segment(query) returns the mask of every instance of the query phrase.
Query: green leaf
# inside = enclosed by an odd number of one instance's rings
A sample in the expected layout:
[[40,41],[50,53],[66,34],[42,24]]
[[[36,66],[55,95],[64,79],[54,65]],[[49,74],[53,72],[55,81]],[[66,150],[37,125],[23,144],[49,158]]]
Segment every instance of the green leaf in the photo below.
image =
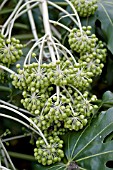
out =
[[38,164],[36,165],[34,170],[40,170],[38,169],[45,170],[67,170],[72,169],[68,167],[71,165],[71,162],[74,166],[78,165],[79,169],[82,170],[109,170],[109,169],[106,165],[107,162],[111,160],[113,160],[113,140],[105,142],[105,138],[111,134],[113,130],[113,108],[111,108],[105,112],[103,112],[96,118],[92,121],[91,125],[88,125],[83,131],[75,132],[70,132],[63,137],[64,141],[64,151],[67,158],[67,162],[66,164],[60,163],[50,166],[42,166]]
[[106,91],[103,95],[102,100],[103,104],[113,104],[113,93],[110,91]]
[[113,0],[100,0],[98,3],[98,8],[96,12],[96,17],[101,23],[101,27],[102,31],[106,37],[106,41],[108,49],[112,52],[113,55],[113,40],[112,42],[113,36]]
[[86,128],[82,133],[80,132],[77,133],[73,132],[69,134],[65,137],[66,146],[65,147],[65,152],[68,160],[73,161],[73,160],[76,161],[76,162],[80,168],[80,169],[89,170],[105,170],[110,169],[106,167],[107,160],[108,161],[113,159],[113,141],[110,141],[106,143],[103,143],[105,137],[113,131],[113,108],[110,108],[107,112],[103,112],[98,118],[94,119],[93,123]]
[[66,169],[66,165],[63,163],[59,163],[49,166],[43,166],[39,164],[35,164],[33,167],[33,170],[66,170],[65,167]]

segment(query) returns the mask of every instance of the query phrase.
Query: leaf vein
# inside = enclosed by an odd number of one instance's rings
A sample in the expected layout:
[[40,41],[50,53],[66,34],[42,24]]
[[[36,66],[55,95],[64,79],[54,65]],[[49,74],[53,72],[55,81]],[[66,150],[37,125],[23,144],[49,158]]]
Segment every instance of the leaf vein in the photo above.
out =
[[111,151],[103,152],[93,155],[89,156],[76,160],[76,162],[77,162],[87,159],[98,156],[105,154],[112,153],[113,151],[113,150],[109,150]]
[[99,3],[102,7],[109,20],[112,26],[113,26],[113,23],[108,13],[102,3]]
[[110,123],[110,124],[105,127],[105,128],[100,131],[100,133],[98,133],[95,137],[94,135],[94,139],[93,137],[92,140],[87,143],[74,157],[73,158],[74,161],[75,157],[77,157],[77,155],[79,155],[90,143],[94,140],[95,140],[96,137],[97,137],[106,129],[111,125],[113,124],[113,122]]

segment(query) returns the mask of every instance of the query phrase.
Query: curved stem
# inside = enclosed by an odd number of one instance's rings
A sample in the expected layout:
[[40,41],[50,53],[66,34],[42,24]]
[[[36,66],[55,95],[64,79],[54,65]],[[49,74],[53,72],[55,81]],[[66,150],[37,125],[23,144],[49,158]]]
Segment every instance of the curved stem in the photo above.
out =
[[49,37],[50,41],[51,41],[56,53],[58,61],[59,59],[60,61],[60,57],[58,51],[58,50],[55,43],[51,37]]
[[5,139],[2,139],[2,142],[6,142],[17,139],[23,138],[29,136],[31,136],[31,133],[26,134],[17,136],[10,137]]
[[1,34],[5,34],[4,33],[6,27],[14,16],[17,10],[20,6],[23,0],[19,0],[19,1],[15,8],[7,20],[4,24],[2,28]]
[[5,0],[1,3],[0,8],[0,10],[4,7],[5,3],[9,0]]
[[25,123],[19,119],[16,118],[12,116],[0,113],[0,117],[4,117],[15,121],[23,125],[29,129],[33,131],[37,134],[40,135],[36,130],[29,125]]
[[32,9],[37,6],[40,2],[38,2],[34,3],[33,5],[31,5],[26,9],[21,12],[17,15],[16,20],[18,18],[29,10]]
[[72,102],[73,104],[74,102],[74,101],[71,95],[65,87],[66,86],[62,86],[62,87],[66,92],[69,96]]
[[79,16],[75,8],[72,3],[68,0],[65,0],[70,6],[74,12],[77,19],[80,30],[80,31],[82,35],[82,27]]
[[1,165],[0,164],[0,169],[3,170],[12,170],[10,169],[9,169]]
[[[43,38],[44,37],[41,38],[36,42],[35,43],[31,48],[28,53],[24,61],[24,64],[22,65],[26,65],[28,59],[29,57],[30,58],[31,54],[34,49],[35,48],[39,45]],[[30,59],[29,59],[29,60],[30,60]]]
[[71,18],[69,19],[73,19],[72,20],[78,27],[78,24],[74,17],[71,16],[76,14],[71,14],[69,13],[61,7],[58,5],[50,1],[48,1],[48,5],[49,4],[53,6],[64,13],[69,17]]
[[86,100],[80,91],[75,87],[71,85],[68,86],[72,87],[76,92],[77,90],[77,93],[79,93],[81,97],[82,97],[85,102]]
[[19,115],[25,119],[30,123],[37,129],[40,134],[40,135],[43,139],[45,142],[47,146],[48,144],[48,143],[45,137],[44,138],[44,134],[42,132],[34,122],[29,118],[20,112],[14,109],[4,105],[0,105],[0,108],[3,108],[11,111]]
[[8,161],[4,152],[3,148],[1,148],[1,153],[4,160],[4,163],[7,168],[9,168]]
[[[37,0],[33,0],[29,1],[25,3],[19,8],[11,22],[9,33],[9,38],[10,40],[12,30],[13,28],[14,23],[20,11],[25,7],[26,7],[26,5],[30,3],[37,2]],[[40,2],[40,1],[39,0],[39,2]]]
[[71,32],[71,29],[70,29],[66,26],[62,24],[57,21],[49,20],[49,22],[55,25],[59,25],[61,27],[65,29],[69,32]]
[[31,116],[33,116],[31,113],[24,109],[18,107],[14,105],[9,103],[2,100],[0,100],[0,104],[1,103],[10,107],[11,107],[15,109],[23,112],[30,115]]
[[55,43],[56,45],[61,47],[63,49],[70,55],[74,62],[75,63],[77,63],[74,57],[71,53],[66,47],[59,43]]
[[10,73],[10,74],[14,74],[17,75],[15,72],[8,68],[2,65],[0,65],[0,69],[2,69]]
[[[43,108],[42,108],[40,116],[41,115],[42,115],[47,103],[49,102],[47,100],[46,103],[45,103]],[[49,99],[51,99],[54,95],[55,97],[56,93],[52,95]]]
[[42,43],[40,47],[39,60],[38,65],[39,63],[38,69],[39,74],[40,72],[40,65],[42,62],[43,56],[43,52],[45,41],[48,35],[46,34],[45,34],[42,40]]
[[[28,4],[26,5],[29,19],[30,22],[33,35],[36,41],[38,40],[38,37],[35,24],[32,12],[30,8],[30,4]],[[28,0],[25,0],[25,2],[28,2]]]
[[15,166],[14,166],[12,161],[11,160],[9,155],[3,143],[2,142],[1,138],[0,140],[0,144],[3,149],[5,154],[6,154],[6,156],[9,161],[11,165],[13,170],[16,170]]

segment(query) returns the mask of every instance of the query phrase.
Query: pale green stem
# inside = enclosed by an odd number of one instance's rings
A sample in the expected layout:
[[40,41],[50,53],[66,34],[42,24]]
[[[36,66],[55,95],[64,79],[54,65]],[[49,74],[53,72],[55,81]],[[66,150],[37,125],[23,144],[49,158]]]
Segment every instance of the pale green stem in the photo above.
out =
[[30,115],[31,116],[33,116],[31,113],[24,109],[18,107],[14,105],[9,103],[2,100],[0,100],[0,104],[1,103],[5,105],[9,106],[15,109]]
[[70,6],[74,12],[78,22],[78,25],[80,29],[81,35],[83,31],[82,32],[82,27],[79,16],[75,8],[71,2],[72,1],[66,0],[65,0]]
[[[56,46],[52,38],[50,37],[49,36],[50,41],[51,41],[56,52],[57,58],[59,61],[60,59],[60,57]],[[59,103],[60,99],[59,97],[60,95],[60,87],[58,86],[56,86],[57,99],[57,103]],[[57,70],[59,73],[60,69],[60,65],[57,66]]]
[[[48,9],[47,5],[47,1],[45,0],[43,0],[42,5],[41,3],[42,11],[43,20],[45,32],[49,37],[52,37],[50,25],[49,20]],[[51,58],[53,63],[55,63],[56,62],[55,53],[52,45],[50,41],[48,39],[47,43],[49,48]]]
[[55,43],[56,45],[61,47],[63,49],[70,55],[74,62],[75,63],[77,63],[74,57],[71,53],[66,47],[59,43]]
[[66,86],[62,86],[62,87],[66,92],[69,96],[72,102],[73,104],[74,102],[74,101],[72,97],[68,91],[65,87]]
[[52,25],[50,24],[51,29],[54,34],[54,36],[55,34],[57,38],[60,39],[61,39],[61,35],[57,29]]
[[60,61],[60,57],[58,51],[58,50],[55,43],[51,37],[49,37],[50,41],[51,41],[56,53],[58,61],[59,59]]
[[16,118],[12,116],[0,113],[0,116],[3,117],[13,120],[23,125],[29,129],[33,131],[37,134],[40,135],[36,130],[29,125],[19,119]]
[[4,163],[7,168],[9,168],[8,163],[8,161],[5,155],[3,148],[0,147],[2,156],[4,160]]
[[[29,19],[32,31],[34,37],[37,42],[38,38],[35,24],[33,16],[31,9],[28,8],[30,8],[30,4],[28,4],[26,5]],[[28,1],[29,0],[25,0],[26,4]]]
[[[26,7],[26,5],[33,2],[37,2],[37,0],[33,0],[29,1],[23,4],[18,10],[13,18],[11,22],[9,33],[9,40],[11,36],[11,34],[13,27],[15,21],[18,16],[19,12],[25,7]],[[39,2],[40,2],[40,1],[39,0]]]
[[[25,5],[27,6],[27,10],[30,23],[33,35],[35,39],[35,41],[38,41],[38,37],[35,23],[31,9],[31,5],[29,4]],[[43,54],[46,58],[47,57],[45,52],[43,50]],[[28,1],[29,0],[25,0],[27,4]],[[40,49],[40,45],[38,45],[39,47]],[[38,3],[39,3],[39,2],[38,1]]]
[[40,134],[40,135],[43,139],[46,144],[47,146],[48,144],[48,143],[45,137],[44,136],[44,135],[40,129],[41,128],[37,128],[39,127],[29,118],[20,112],[14,109],[4,105],[0,105],[0,108],[3,108],[11,111],[19,115],[25,119],[30,123],[34,126],[33,127],[37,129]]
[[0,5],[0,11],[2,9],[8,0],[4,0]]
[[[31,48],[29,51],[26,57],[25,57],[24,64],[23,65],[26,65],[27,63],[28,58],[30,58],[31,57],[31,55],[34,49],[40,44],[43,38],[43,37],[38,40],[37,42],[35,42],[35,44]],[[30,60],[30,59],[29,60]]]
[[62,24],[57,21],[49,20],[49,22],[55,25],[58,25],[63,28],[69,32],[71,32],[71,29],[70,29],[66,26]]
[[69,13],[61,7],[58,5],[50,1],[48,1],[48,5],[49,4],[53,6],[64,13],[69,17],[71,18],[69,19],[73,19],[72,20],[78,27],[78,24],[74,17],[71,16],[76,14],[71,14]]
[[7,160],[8,158],[10,165],[11,163],[12,170],[16,170],[15,166],[13,164],[7,151],[4,145],[1,140],[0,138],[0,144],[3,149],[5,154],[6,154]]
[[[41,115],[42,115],[46,105],[48,102],[47,100],[46,103],[45,103],[43,108],[42,108],[40,116]],[[49,99],[51,99],[54,95],[55,97],[56,93],[52,95]]]
[[80,95],[83,99],[85,102],[86,100],[80,91],[75,87],[71,85],[68,85],[71,87],[80,94]]
[[2,139],[2,142],[7,142],[13,140],[22,138],[26,137],[31,136],[31,133],[26,134],[22,135],[21,135],[8,138],[4,139]]
[[44,47],[45,43],[45,41],[48,35],[46,34],[45,34],[42,40],[42,43],[40,47],[39,60],[38,65],[39,63],[38,70],[39,74],[40,72],[40,65],[42,64],[43,54]]
[[2,69],[10,73],[10,74],[14,74],[17,75],[15,72],[8,68],[2,65],[0,65],[0,69]]
[[21,12],[17,15],[16,19],[25,13],[29,10],[32,9],[37,6],[40,2],[38,2],[34,3],[35,4],[28,6],[30,7],[26,9]]
[[70,16],[75,16],[75,14],[68,14],[63,16],[62,16],[58,19],[57,23],[58,22],[63,19]]
[[55,102],[59,103],[60,101],[60,96],[59,98],[60,94],[60,87],[58,86],[56,86],[57,97],[57,101]]
[[4,34],[5,29],[11,20],[14,16],[17,10],[20,6],[23,0],[19,0],[19,1],[15,8],[7,20],[4,24],[2,28],[1,34]]
[[0,164],[0,169],[3,170],[12,170],[10,169],[9,169],[1,165]]

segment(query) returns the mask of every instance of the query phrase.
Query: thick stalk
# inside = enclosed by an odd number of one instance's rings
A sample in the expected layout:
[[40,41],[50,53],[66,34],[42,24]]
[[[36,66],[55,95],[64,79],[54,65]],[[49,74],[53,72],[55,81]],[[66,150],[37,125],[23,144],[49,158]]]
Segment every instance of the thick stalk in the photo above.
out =
[[3,170],[12,170],[10,169],[9,169],[1,165],[0,164],[0,169]]
[[[41,5],[42,9],[43,21],[45,32],[50,38],[51,36],[52,37],[50,25],[49,20],[48,9],[47,5],[47,1],[45,0],[43,0],[42,4]],[[48,40],[47,42],[50,54],[52,61],[54,64],[56,62],[55,53],[52,45],[50,41],[49,42],[49,37]]]
[[4,7],[5,3],[9,0],[5,0],[1,3],[0,8],[0,10]]

